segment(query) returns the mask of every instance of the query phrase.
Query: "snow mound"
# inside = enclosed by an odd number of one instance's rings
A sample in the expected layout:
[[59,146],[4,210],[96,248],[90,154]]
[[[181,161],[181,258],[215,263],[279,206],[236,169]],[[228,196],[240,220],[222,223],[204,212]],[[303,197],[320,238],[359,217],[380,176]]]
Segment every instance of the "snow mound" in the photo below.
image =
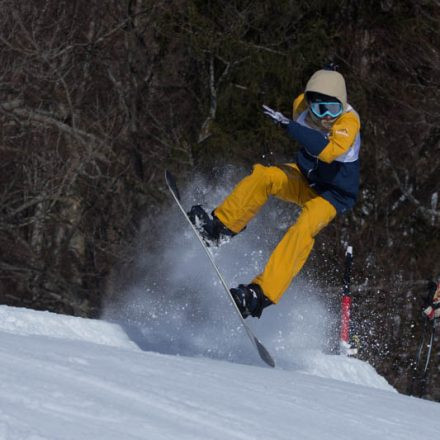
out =
[[366,362],[353,358],[336,355],[326,355],[318,351],[304,351],[296,352],[298,366],[301,372],[315,376],[342,381],[384,390],[397,392],[386,380],[384,377],[380,376],[372,366]]
[[[119,325],[99,320],[81,318],[34,310],[4,306],[0,306],[0,331],[19,336],[43,336],[71,341],[76,341],[127,349],[141,351]],[[282,358],[278,361],[276,352],[274,352],[276,362],[282,370],[299,372],[323,378],[327,378],[388,391],[395,391],[393,387],[367,363],[356,359],[343,356],[327,355],[318,350],[296,349],[290,355],[294,362],[284,363]],[[242,339],[247,342],[246,338]]]
[[[105,323],[38,312],[2,307],[0,318],[3,328],[0,332],[0,440],[75,440],[79,439],[108,440],[162,440],[177,439],[200,440],[313,440],[317,439],[334,440],[408,440],[437,438],[438,430],[434,421],[440,418],[440,405],[396,393],[332,379],[313,376],[311,372],[337,377],[337,370],[351,365],[357,370],[363,363],[350,359],[307,353],[302,359],[305,372],[252,366],[202,358],[181,357],[127,349],[126,341],[116,326]],[[366,367],[365,374],[371,375],[367,381],[371,383],[374,372]]]
[[120,326],[99,320],[95,320],[63,315],[48,312],[4,306],[0,306],[0,331],[12,334],[24,336],[45,336],[67,340],[87,342],[97,344],[122,348],[137,349],[137,345],[130,340]]

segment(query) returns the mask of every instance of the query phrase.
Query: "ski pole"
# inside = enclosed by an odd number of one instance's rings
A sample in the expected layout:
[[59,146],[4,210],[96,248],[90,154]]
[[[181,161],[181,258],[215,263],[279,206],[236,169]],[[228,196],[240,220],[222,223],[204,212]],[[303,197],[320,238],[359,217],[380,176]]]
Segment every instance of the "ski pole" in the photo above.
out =
[[[428,370],[430,363],[436,328],[438,323],[436,319],[429,321],[426,317],[419,347],[417,351],[416,362],[414,367],[415,373],[412,381],[416,381],[417,389],[417,395],[422,398],[425,394],[428,377]],[[412,395],[413,385],[411,385],[411,393]]]
[[428,377],[428,371],[435,337],[436,329],[438,325],[438,318],[429,319],[425,311],[430,307],[432,308],[433,299],[436,291],[439,286],[434,281],[429,281],[426,287],[426,292],[421,296],[422,304],[423,327],[422,327],[419,345],[416,353],[415,362],[413,365],[414,372],[410,386],[410,393],[413,394],[414,387],[417,387],[415,395],[422,397],[425,395],[425,390]]
[[352,297],[350,286],[351,278],[351,272],[353,257],[353,250],[352,246],[347,246],[345,257],[343,284],[343,294],[341,300],[341,314],[340,337],[340,350],[341,354],[349,355],[353,355],[357,353],[357,349],[350,348],[350,325]]

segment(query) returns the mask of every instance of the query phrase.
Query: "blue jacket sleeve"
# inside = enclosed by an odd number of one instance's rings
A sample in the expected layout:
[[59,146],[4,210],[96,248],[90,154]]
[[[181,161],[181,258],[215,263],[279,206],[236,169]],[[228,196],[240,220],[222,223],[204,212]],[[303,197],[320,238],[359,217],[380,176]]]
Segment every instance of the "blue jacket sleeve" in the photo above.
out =
[[289,137],[299,142],[299,144],[307,150],[307,152],[313,156],[317,157],[327,145],[328,141],[325,136],[318,131],[304,126],[292,120],[287,126],[287,130]]

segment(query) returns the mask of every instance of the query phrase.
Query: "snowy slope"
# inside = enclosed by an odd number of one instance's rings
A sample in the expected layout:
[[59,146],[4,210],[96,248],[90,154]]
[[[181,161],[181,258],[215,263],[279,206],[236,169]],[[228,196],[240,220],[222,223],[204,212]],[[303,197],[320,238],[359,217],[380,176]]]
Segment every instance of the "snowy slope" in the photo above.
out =
[[[192,439],[302,439],[368,439],[407,440],[436,438],[438,433],[434,421],[440,418],[440,404],[399,395],[365,363],[351,359],[303,352],[303,372],[236,364],[212,359],[182,357],[142,351],[133,344],[119,327],[108,323],[0,306],[0,439],[51,439]],[[340,376],[358,383],[344,382],[330,378]]]

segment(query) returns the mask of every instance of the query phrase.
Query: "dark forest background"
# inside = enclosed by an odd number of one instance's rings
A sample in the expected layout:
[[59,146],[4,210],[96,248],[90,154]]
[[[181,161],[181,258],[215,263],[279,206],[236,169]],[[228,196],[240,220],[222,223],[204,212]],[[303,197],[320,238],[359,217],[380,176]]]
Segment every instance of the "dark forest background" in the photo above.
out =
[[297,146],[260,114],[263,102],[290,115],[292,99],[302,91],[309,76],[330,61],[337,63],[348,84],[349,101],[361,115],[363,140],[361,196],[353,212],[334,221],[319,237],[305,271],[319,264],[322,269],[321,287],[328,292],[327,299],[337,304],[346,242],[355,248],[353,276],[355,331],[361,343],[359,357],[367,360],[400,391],[440,400],[439,344],[437,339],[426,383],[421,383],[414,373],[414,358],[422,327],[420,296],[428,280],[440,274],[440,53],[440,1],[421,0],[383,1],[334,0],[280,1],[246,0],[36,0],[24,2],[0,0],[0,252],[0,303],[97,318],[105,295],[115,294],[113,270],[130,257],[130,247],[142,226],[148,243],[154,244],[157,214],[171,204],[162,180],[165,167],[174,171],[182,183],[197,171],[208,176],[213,168],[232,164],[249,168],[255,162],[270,164],[293,159]]

